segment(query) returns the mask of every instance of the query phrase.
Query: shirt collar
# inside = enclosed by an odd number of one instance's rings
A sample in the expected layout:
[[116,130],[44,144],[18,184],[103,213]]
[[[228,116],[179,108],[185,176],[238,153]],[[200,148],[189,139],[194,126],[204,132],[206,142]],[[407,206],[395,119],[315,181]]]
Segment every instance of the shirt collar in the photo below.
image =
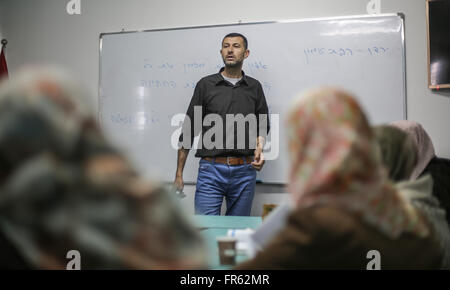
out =
[[[225,67],[222,67],[219,72],[218,74],[217,72],[217,78],[215,82],[216,85],[220,84],[222,82],[226,82],[222,75],[223,70],[224,72]],[[236,84],[244,84],[248,85],[248,80],[246,75],[244,71],[242,69],[242,79]]]

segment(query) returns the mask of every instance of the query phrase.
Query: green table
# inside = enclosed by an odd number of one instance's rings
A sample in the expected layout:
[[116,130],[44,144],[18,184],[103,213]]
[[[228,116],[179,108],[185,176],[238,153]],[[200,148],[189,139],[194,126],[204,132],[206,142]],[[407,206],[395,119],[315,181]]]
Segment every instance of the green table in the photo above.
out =
[[[204,238],[209,256],[209,267],[212,269],[229,269],[233,267],[220,265],[217,242],[216,238],[220,236],[226,236],[229,229],[244,229],[248,228],[255,229],[262,223],[261,217],[245,216],[217,216],[195,215],[194,218],[194,223],[201,232],[201,234]],[[244,255],[238,254],[236,260],[238,263],[246,260],[248,257]]]

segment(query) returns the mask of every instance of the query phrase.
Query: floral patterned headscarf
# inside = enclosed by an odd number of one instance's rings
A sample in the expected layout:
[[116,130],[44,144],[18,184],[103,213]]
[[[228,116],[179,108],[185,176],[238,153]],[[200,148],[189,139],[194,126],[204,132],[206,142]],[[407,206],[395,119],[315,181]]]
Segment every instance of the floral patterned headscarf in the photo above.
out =
[[96,123],[86,94],[64,73],[58,70],[39,68],[30,68],[3,82],[0,87],[0,232],[17,250],[30,267],[41,269],[65,269],[67,262],[66,253],[76,249],[81,255],[81,269],[182,269],[202,267],[206,258],[200,237],[197,232],[187,221],[174,198],[159,185],[141,178],[122,155],[105,140]]
[[332,204],[353,212],[359,215],[362,219],[378,228],[387,235],[392,238],[398,237],[402,232],[413,232],[419,235],[424,236],[428,234],[428,228],[413,208],[400,197],[395,188],[388,180],[386,172],[380,161],[379,154],[370,126],[363,112],[355,99],[346,93],[336,89],[326,88],[312,90],[299,97],[294,103],[288,115],[288,142],[291,164],[289,189],[298,208],[327,204]]

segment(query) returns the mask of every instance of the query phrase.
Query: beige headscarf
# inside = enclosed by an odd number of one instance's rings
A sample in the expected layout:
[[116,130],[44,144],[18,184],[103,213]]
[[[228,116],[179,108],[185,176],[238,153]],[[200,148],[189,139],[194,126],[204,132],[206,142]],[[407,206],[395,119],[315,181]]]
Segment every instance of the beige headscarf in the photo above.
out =
[[435,152],[433,144],[431,139],[427,133],[422,126],[418,123],[413,121],[405,120],[393,122],[390,124],[404,131],[412,137],[417,148],[417,163],[411,175],[410,179],[412,180],[417,179],[426,167],[432,158],[435,157]]

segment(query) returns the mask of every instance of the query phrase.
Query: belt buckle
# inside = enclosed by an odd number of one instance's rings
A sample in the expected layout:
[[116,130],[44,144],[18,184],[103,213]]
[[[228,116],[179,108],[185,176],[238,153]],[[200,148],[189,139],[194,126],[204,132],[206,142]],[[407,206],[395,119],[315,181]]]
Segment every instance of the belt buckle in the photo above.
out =
[[230,159],[230,158],[228,155],[226,158],[226,162],[229,167],[231,165],[229,161]]

